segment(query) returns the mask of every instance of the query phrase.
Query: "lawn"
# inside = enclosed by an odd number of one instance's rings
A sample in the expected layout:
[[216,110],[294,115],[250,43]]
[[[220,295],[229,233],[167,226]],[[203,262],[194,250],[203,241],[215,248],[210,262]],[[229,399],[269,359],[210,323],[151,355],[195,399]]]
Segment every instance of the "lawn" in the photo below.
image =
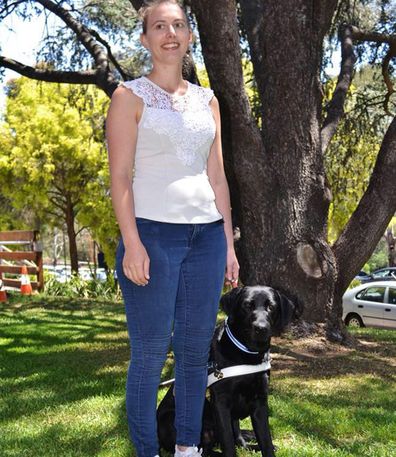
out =
[[[54,298],[36,296],[22,300],[14,296],[9,304],[0,304],[0,457],[87,457],[92,456],[130,457],[134,455],[128,436],[125,416],[124,389],[129,350],[122,305],[105,302]],[[273,340],[273,369],[271,373],[271,424],[278,457],[396,457],[396,331],[363,329],[353,331],[360,342],[355,349],[340,348],[319,338],[294,340],[290,337]],[[163,379],[171,378],[172,362],[170,357],[163,373]],[[241,457],[257,455],[252,452],[238,451]]]

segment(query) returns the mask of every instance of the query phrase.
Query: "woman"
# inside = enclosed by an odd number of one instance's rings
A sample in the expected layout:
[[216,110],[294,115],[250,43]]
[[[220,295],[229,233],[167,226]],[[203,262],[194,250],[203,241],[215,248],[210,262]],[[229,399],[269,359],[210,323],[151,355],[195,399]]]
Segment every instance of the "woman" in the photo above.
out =
[[111,196],[122,236],[117,253],[117,272],[124,299],[131,347],[131,360],[128,372],[126,402],[129,429],[139,457],[153,457],[158,454],[156,415],[157,390],[170,342],[175,355],[175,387],[177,443],[175,457],[193,457],[199,454],[196,446],[200,440],[202,414],[207,378],[207,360],[225,273],[228,282],[236,285],[239,269],[234,250],[229,195],[222,159],[219,105],[211,90],[191,84],[182,78],[182,60],[193,37],[185,13],[176,0],[155,0],[142,9],[143,30],[141,41],[151,54],[153,67],[149,75],[124,83],[114,92],[107,120],[107,136],[111,177]]

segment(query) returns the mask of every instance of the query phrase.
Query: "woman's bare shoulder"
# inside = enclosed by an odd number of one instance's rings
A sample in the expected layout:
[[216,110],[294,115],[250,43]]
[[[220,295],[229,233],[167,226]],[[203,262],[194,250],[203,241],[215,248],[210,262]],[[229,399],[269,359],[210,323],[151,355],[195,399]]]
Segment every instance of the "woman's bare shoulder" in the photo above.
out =
[[143,103],[142,98],[135,94],[131,88],[123,84],[120,84],[115,90],[113,93],[111,98],[112,102],[116,102],[120,104],[128,104],[132,102],[133,102],[139,105]]

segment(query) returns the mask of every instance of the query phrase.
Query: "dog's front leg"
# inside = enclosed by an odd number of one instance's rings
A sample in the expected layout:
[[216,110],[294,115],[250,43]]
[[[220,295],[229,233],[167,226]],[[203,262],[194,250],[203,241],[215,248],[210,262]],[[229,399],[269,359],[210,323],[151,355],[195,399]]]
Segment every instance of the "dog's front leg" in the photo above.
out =
[[224,457],[236,457],[236,452],[233,429],[232,424],[231,412],[228,407],[229,402],[224,398],[219,397],[217,398],[213,398],[213,401],[217,433],[218,438]]
[[267,399],[262,399],[258,401],[258,402],[251,416],[252,423],[259,447],[263,457],[276,457],[269,426],[269,421],[268,406]]

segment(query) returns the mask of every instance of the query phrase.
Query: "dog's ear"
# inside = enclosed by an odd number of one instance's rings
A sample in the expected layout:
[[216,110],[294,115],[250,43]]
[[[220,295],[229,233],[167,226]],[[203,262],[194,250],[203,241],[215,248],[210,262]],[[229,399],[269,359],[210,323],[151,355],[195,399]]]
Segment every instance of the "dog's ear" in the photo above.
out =
[[221,297],[220,302],[220,306],[223,311],[229,316],[232,314],[236,306],[237,306],[238,300],[242,291],[242,288],[238,287],[237,287],[226,293]]
[[278,305],[278,309],[277,318],[274,324],[276,334],[281,334],[292,320],[299,317],[302,313],[302,307],[300,303],[296,300],[290,300],[287,296],[280,292],[274,289],[276,300]]

